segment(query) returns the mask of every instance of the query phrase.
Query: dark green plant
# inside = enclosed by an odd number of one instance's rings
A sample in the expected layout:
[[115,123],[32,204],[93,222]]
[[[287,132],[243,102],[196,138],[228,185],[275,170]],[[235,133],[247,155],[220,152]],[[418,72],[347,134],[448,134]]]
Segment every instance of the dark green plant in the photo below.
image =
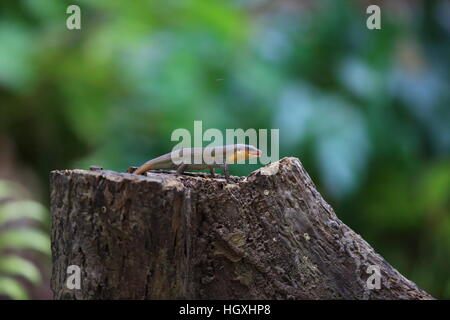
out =
[[39,285],[42,281],[42,276],[41,272],[35,263],[26,258],[22,257],[19,253],[24,250],[37,252],[47,257],[50,255],[50,242],[49,235],[31,222],[36,222],[44,226],[48,221],[48,210],[40,204],[31,200],[20,200],[16,199],[17,195],[21,194],[20,187],[13,183],[4,180],[0,180],[0,295],[4,295],[14,299],[27,299],[28,295],[27,291],[23,286],[23,281],[19,281],[20,277],[35,285]]

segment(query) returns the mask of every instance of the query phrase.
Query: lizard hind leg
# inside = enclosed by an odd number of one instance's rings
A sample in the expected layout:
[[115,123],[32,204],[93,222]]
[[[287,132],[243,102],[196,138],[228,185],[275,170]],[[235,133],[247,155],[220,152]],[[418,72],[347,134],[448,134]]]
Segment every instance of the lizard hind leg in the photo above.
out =
[[225,162],[225,164],[223,164],[223,167],[225,178],[228,184],[229,180],[229,175],[228,166]]

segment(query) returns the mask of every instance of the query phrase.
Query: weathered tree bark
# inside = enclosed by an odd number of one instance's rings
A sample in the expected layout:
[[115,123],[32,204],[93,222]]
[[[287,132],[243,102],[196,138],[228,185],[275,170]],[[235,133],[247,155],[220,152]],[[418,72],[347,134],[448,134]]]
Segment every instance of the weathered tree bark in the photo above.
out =
[[[200,174],[178,176],[173,173],[150,172],[147,177],[101,170],[96,171],[70,170],[51,172],[52,244],[53,263],[52,288],[56,299],[434,299],[404,277],[375,252],[369,244],[337,218],[331,207],[324,201],[297,158],[285,158],[244,177],[232,177],[234,183],[226,184],[225,180],[206,178]],[[81,290],[71,290],[66,287],[68,265],[78,265],[81,269]],[[367,272],[368,266],[378,266],[381,274],[380,288],[369,289],[367,279],[373,274]]]

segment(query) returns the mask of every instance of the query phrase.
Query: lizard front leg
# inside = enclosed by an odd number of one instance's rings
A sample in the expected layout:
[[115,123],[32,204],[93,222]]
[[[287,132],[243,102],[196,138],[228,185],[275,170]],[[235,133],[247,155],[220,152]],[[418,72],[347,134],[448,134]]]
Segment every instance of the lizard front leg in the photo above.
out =
[[177,171],[176,171],[178,175],[183,174],[183,172],[187,169],[188,165],[186,164],[180,164],[177,169]]
[[210,167],[209,170],[210,170],[210,174],[211,178],[215,178],[215,174],[214,167]]

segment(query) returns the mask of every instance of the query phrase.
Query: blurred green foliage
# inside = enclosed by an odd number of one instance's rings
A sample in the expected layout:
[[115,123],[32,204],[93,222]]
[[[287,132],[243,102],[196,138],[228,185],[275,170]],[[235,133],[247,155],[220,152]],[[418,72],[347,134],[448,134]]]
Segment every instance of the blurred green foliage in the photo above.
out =
[[[357,1],[301,1],[233,0],[139,1],[77,0],[82,12],[82,30],[70,31],[65,28],[67,1],[45,0],[3,1],[0,5],[0,138],[9,143],[19,172],[25,168],[38,180],[41,187],[32,190],[37,199],[48,205],[48,174],[50,170],[77,167],[86,168],[93,163],[120,171],[169,151],[175,143],[170,141],[171,132],[178,128],[192,129],[194,120],[203,120],[203,128],[280,128],[280,155],[299,157],[325,197],[333,206],[339,217],[359,233],[401,273],[438,298],[450,298],[450,85],[450,5],[448,1],[404,1],[380,2],[382,13],[382,30],[366,29],[366,3]],[[232,174],[248,174],[256,166],[233,166]]]
[[24,193],[22,188],[14,183],[0,180],[0,296],[4,296],[15,299],[27,299],[29,296],[28,292],[20,278],[24,279],[33,285],[39,285],[42,281],[41,272],[34,262],[18,254],[24,250],[33,251],[41,254],[39,256],[48,258],[50,255],[50,238],[47,232],[42,231],[37,225],[29,224],[25,226],[19,223],[23,218],[43,225],[48,225],[48,210],[40,204],[34,201],[28,200],[18,200],[17,197]]

